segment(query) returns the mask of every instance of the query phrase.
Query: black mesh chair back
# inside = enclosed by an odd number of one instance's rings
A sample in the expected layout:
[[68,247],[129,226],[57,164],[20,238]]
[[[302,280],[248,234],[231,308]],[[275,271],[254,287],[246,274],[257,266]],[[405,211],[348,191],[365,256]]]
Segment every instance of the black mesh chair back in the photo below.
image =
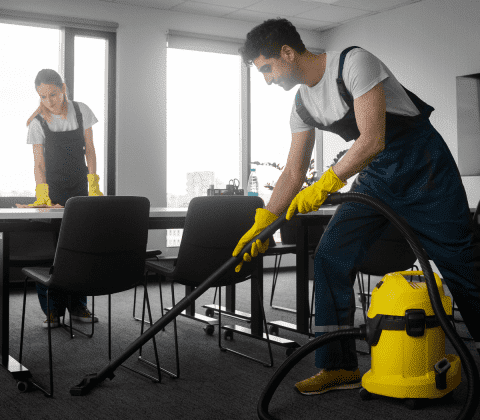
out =
[[[232,256],[233,251],[241,238],[253,225],[255,221],[256,209],[264,207],[264,202],[260,197],[250,196],[237,196],[217,196],[197,197],[192,199],[189,205],[175,270],[172,276],[174,281],[189,286],[196,287],[212,274]],[[225,286],[237,283],[248,279],[257,266],[258,259],[252,257],[252,262],[244,264],[239,274],[232,270],[217,281],[212,287]]]
[[57,285],[64,291],[91,296],[111,294],[127,290],[144,281],[143,277],[148,233],[148,225],[150,202],[146,197],[124,196],[93,196],[89,197],[74,197],[67,200],[57,246],[52,274],[49,280],[48,288],[55,289]]
[[374,243],[368,251],[366,258],[359,270],[361,273],[377,276],[383,276],[387,273],[411,269],[417,258],[407,241],[393,223],[389,224],[378,240]]

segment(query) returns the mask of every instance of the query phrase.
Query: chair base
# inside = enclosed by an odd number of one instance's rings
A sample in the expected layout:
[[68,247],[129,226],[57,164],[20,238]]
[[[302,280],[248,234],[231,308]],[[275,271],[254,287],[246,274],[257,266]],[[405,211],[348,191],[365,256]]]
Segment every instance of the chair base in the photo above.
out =
[[205,304],[207,305],[202,305],[202,307],[207,309],[206,314],[207,318],[209,315],[209,313],[214,314],[218,314],[220,308],[222,312],[222,316],[225,316],[241,320],[247,322],[251,322],[251,314],[244,312],[236,310],[232,313],[231,311],[227,311],[226,307],[224,306],[219,307],[219,305],[213,304]]

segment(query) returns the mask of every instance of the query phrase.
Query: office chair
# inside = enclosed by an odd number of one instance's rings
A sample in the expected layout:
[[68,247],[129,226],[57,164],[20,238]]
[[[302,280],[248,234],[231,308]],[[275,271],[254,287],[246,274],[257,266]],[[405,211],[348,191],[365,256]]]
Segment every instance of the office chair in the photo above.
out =
[[[47,298],[47,314],[51,313],[48,292],[55,290],[68,295],[79,294],[90,296],[108,295],[109,360],[111,360],[111,294],[128,290],[145,281],[144,275],[150,203],[146,197],[115,196],[101,196],[97,197],[72,197],[66,203],[53,265],[49,268],[45,267],[22,268],[22,273],[26,276],[25,280],[21,332],[19,364],[22,360],[27,282],[29,278],[48,287]],[[49,392],[33,381],[33,385],[44,392],[46,396],[52,397],[54,392],[53,383],[50,315],[48,318],[48,332],[50,387]],[[154,351],[157,363],[158,378],[125,366],[124,367],[158,382],[161,380],[156,343],[153,336]],[[150,323],[152,320],[147,288],[144,287]],[[70,332],[72,322],[70,317]]]
[[[212,274],[228,260],[232,257],[232,253],[241,237],[250,229],[254,222],[257,208],[263,208],[264,204],[260,197],[248,196],[208,196],[193,198],[189,205],[177,261],[168,260],[150,261],[145,262],[147,270],[159,275],[161,283],[168,277],[172,282],[172,303],[175,307],[173,282],[187,286],[196,287]],[[252,262],[244,264],[240,272],[236,273],[233,269],[217,280],[213,287],[219,287],[219,346],[222,351],[229,351],[268,366],[273,366],[273,359],[260,289],[255,275],[259,258],[253,258]],[[263,314],[270,360],[270,365],[247,355],[222,346],[221,329],[226,329],[226,337],[233,337],[233,332],[228,330],[233,327],[222,326],[221,287],[236,284],[251,279],[258,291],[260,306]],[[192,318],[198,321],[207,322],[203,316],[195,314]],[[176,323],[174,323],[176,349],[177,347]],[[177,354],[177,367],[179,365]]]

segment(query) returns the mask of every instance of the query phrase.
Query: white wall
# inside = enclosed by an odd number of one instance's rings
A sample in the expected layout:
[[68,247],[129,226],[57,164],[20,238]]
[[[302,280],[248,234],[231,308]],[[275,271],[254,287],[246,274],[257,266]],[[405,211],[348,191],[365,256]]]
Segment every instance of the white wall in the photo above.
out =
[[[478,19],[480,15],[480,2],[468,0],[425,0],[420,2],[372,16],[321,33],[321,47],[327,50],[340,51],[349,46],[359,46],[373,53],[385,63],[401,83],[436,109],[429,119],[445,140],[458,164],[456,76],[480,73],[480,27]],[[461,177],[465,186],[470,207],[476,207],[480,198],[480,176]]]

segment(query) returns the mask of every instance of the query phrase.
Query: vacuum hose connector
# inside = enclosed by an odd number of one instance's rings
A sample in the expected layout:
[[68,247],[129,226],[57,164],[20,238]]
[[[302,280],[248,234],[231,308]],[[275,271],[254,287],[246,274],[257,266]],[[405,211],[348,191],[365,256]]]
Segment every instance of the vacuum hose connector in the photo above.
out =
[[[355,202],[371,206],[393,223],[407,240],[419,261],[425,277],[429,297],[435,314],[443,330],[459,355],[465,370],[468,382],[467,399],[461,411],[456,420],[472,419],[480,401],[480,381],[479,374],[474,360],[468,349],[451,325],[443,307],[429,259],[420,242],[404,218],[394,213],[389,206],[377,199],[361,193],[333,193],[327,198],[324,204],[338,205],[347,202]],[[284,378],[297,363],[309,354],[327,343],[338,340],[355,339],[371,340],[367,333],[365,324],[359,327],[325,334],[311,341],[298,349],[288,358],[282,364],[274,374],[260,396],[257,406],[257,415],[260,420],[275,420],[268,412],[268,407],[274,393]],[[255,239],[264,240],[271,235],[282,225],[287,222],[284,214],[263,231]],[[441,370],[445,370],[446,366],[437,366]]]

